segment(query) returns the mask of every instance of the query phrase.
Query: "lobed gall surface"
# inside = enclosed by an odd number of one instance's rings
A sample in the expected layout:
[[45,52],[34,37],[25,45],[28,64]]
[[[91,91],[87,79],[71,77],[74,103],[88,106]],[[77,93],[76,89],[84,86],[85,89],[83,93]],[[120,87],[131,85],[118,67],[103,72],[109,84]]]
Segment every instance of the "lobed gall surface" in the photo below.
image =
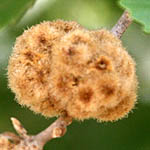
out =
[[115,121],[125,116],[134,106],[136,101],[137,81],[135,71],[135,64],[132,58],[123,47],[120,40],[117,38],[110,32],[104,29],[96,31],[92,31],[85,29],[75,22],[70,22],[58,20],[54,22],[46,22],[36,25],[25,31],[22,35],[17,38],[13,51],[9,61],[8,74],[9,86],[16,95],[16,98],[19,103],[28,107],[35,112],[43,115],[47,117],[59,116],[64,114],[64,113],[73,118],[78,120],[82,120],[90,118],[94,118],[100,121]]

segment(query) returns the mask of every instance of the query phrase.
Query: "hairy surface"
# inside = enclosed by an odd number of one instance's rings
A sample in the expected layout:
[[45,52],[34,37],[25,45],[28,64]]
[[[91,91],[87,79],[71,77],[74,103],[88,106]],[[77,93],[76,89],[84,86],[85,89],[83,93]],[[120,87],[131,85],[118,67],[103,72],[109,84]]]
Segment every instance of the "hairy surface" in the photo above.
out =
[[125,116],[134,106],[136,101],[137,81],[135,71],[135,63],[131,57],[122,46],[121,41],[113,35],[109,31],[102,29],[98,31],[90,31],[85,29],[75,22],[70,22],[58,20],[54,22],[44,22],[38,25],[32,27],[24,32],[21,36],[17,38],[13,51],[9,61],[8,74],[9,86],[16,95],[16,99],[21,105],[25,105],[35,112],[43,115],[47,117],[59,116],[64,114],[64,113],[78,120],[82,120],[90,118],[95,118],[100,121],[112,121],[117,120]]
[[0,150],[13,150],[15,146],[15,144],[11,143],[8,139],[0,135]]

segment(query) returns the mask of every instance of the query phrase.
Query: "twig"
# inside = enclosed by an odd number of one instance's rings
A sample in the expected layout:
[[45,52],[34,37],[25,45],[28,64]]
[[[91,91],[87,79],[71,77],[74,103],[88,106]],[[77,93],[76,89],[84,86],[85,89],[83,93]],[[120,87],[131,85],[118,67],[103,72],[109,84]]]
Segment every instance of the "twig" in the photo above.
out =
[[11,120],[14,128],[19,135],[21,137],[26,138],[27,136],[27,131],[26,130],[22,125],[17,119],[12,117]]
[[46,129],[40,133],[35,136],[36,141],[39,141],[37,142],[41,144],[39,145],[45,145],[45,143],[46,143],[53,138],[57,138],[63,136],[66,132],[66,128],[70,123],[71,125],[72,119],[68,117],[69,118],[61,117],[59,118],[52,124]]
[[68,117],[64,116],[66,117],[61,117],[59,118],[52,124],[46,129],[44,130],[40,133],[34,136],[30,135],[31,136],[27,135],[27,131],[26,130],[22,125],[19,120],[18,120],[15,118],[11,118],[12,122],[13,125],[15,129],[19,135],[19,136],[16,135],[12,133],[8,132],[6,132],[2,134],[0,134],[0,150],[21,150],[42,150],[45,144],[50,140],[54,138],[56,138],[60,137],[64,135],[66,131],[66,127],[72,122],[72,118]]
[[120,18],[116,25],[113,27],[111,31],[116,37],[121,38],[121,37],[123,34],[127,29],[132,22],[132,20],[129,13],[127,12],[129,11],[125,11],[121,17]]

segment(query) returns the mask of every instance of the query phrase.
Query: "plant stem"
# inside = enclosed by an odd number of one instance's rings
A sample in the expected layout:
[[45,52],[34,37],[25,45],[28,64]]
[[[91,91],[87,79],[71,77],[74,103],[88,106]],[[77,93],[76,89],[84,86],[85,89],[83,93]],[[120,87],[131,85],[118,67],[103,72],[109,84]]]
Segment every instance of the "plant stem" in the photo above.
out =
[[55,138],[63,136],[66,132],[67,129],[66,128],[70,123],[71,125],[72,119],[70,118],[61,117],[59,118],[46,129],[41,132],[35,136],[36,141],[43,146],[50,140],[53,138]]
[[124,11],[123,15],[122,15],[117,23],[112,29],[111,31],[116,37],[121,38],[121,37],[123,34],[127,29],[132,22],[132,18],[131,18],[129,13],[127,12],[129,11]]

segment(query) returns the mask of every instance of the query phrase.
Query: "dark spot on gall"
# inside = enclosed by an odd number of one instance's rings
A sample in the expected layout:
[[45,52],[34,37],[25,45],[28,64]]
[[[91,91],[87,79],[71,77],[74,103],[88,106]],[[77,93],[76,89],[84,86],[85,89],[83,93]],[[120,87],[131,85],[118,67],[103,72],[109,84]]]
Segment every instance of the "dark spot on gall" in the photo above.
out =
[[93,90],[90,88],[84,88],[80,90],[79,93],[79,97],[82,102],[87,103],[91,101],[93,94]]
[[34,57],[32,53],[32,52],[29,51],[25,53],[24,54],[28,60],[29,59],[31,61],[33,61],[33,57]]
[[100,70],[107,70],[110,62],[108,62],[110,61],[104,58],[101,58],[96,64],[96,68]]
[[78,86],[79,82],[79,78],[75,77],[73,78],[73,82],[72,86]]
[[39,35],[39,41],[41,44],[45,44],[46,42],[46,41],[45,37],[41,35],[40,37]]
[[64,29],[64,30],[67,34],[72,28],[71,28],[68,26],[67,25]]
[[75,49],[72,47],[71,47],[67,50],[67,54],[70,56],[76,55],[75,54]]
[[104,95],[108,97],[108,96],[112,96],[114,94],[115,90],[115,88],[113,86],[105,85],[103,87],[102,85],[102,90],[101,91]]

